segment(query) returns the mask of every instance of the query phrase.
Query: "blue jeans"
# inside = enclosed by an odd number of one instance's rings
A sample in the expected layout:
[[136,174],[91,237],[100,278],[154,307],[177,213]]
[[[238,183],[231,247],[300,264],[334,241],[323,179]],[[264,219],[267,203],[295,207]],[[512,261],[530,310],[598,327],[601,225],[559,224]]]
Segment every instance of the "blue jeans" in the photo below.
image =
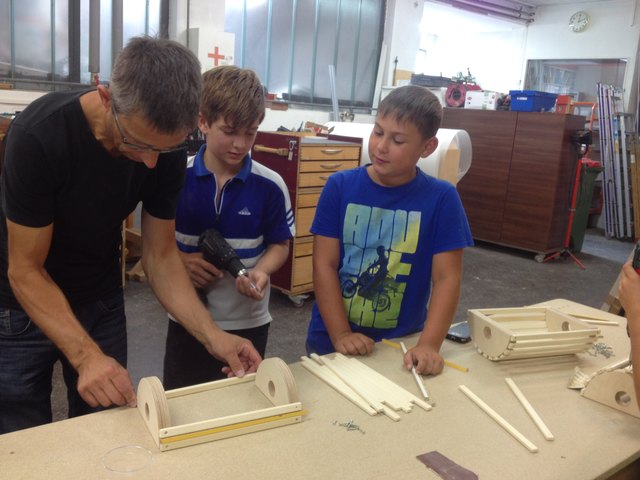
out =
[[[51,400],[53,366],[58,359],[62,362],[64,380],[67,387],[68,415],[74,417],[104,409],[100,407],[94,408],[85,403],[77,392],[77,373],[61,352],[30,319],[23,310],[0,308],[0,434],[48,423],[52,421]],[[72,309],[75,315],[85,329],[106,355],[111,356],[126,368],[127,350],[126,321],[123,296],[121,292],[114,297]]]

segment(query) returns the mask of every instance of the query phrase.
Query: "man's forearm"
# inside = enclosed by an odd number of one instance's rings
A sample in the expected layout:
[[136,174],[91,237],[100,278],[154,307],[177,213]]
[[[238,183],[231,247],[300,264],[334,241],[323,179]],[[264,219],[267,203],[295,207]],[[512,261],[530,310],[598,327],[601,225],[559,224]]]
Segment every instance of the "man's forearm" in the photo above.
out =
[[18,301],[32,320],[42,331],[63,353],[76,370],[86,356],[101,350],[89,335],[77,319],[63,293],[47,273],[43,270],[16,271],[10,269],[9,274],[10,284]]
[[166,310],[197,339],[211,351],[212,336],[221,330],[212,320],[211,316],[199,299],[177,250],[166,255],[155,257],[143,254],[142,261],[146,276],[155,295]]

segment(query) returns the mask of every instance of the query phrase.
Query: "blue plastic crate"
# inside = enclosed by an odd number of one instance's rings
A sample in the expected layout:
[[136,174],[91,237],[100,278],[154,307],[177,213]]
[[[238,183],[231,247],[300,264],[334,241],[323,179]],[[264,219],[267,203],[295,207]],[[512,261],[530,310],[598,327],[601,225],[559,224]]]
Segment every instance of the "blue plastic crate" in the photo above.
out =
[[558,95],[539,91],[523,90],[511,90],[509,93],[511,97],[511,104],[510,109],[513,111],[536,112],[549,111],[554,107],[557,96]]

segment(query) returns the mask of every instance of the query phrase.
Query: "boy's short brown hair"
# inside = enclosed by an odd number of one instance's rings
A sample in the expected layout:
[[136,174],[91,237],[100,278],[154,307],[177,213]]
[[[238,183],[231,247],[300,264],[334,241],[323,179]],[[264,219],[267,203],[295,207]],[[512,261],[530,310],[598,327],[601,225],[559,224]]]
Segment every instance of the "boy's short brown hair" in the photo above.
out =
[[385,117],[389,115],[394,116],[399,123],[409,122],[415,125],[425,140],[435,136],[440,126],[442,117],[442,106],[437,97],[425,87],[414,85],[408,85],[393,89],[380,103],[378,109],[378,116]]
[[264,87],[254,71],[231,65],[227,65],[212,68],[203,74],[203,93],[200,106],[200,111],[209,125],[222,117],[226,123],[234,128],[239,128],[251,126],[257,121],[261,123],[265,115]]

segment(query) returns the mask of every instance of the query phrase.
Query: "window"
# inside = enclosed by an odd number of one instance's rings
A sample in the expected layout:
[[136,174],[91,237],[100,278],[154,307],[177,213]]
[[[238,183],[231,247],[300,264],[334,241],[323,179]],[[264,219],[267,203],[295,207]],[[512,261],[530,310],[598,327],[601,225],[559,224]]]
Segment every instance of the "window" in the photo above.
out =
[[330,65],[334,68],[336,97],[341,105],[370,107],[372,103],[382,40],[385,6],[385,1],[375,0],[249,0],[242,2],[227,2],[225,13],[225,31],[235,33],[235,63],[241,67],[254,69],[270,92],[281,94],[284,99],[295,102],[318,104],[331,104]]
[[[88,84],[92,81],[89,70],[89,18],[90,0],[0,0],[0,82],[7,81],[22,89],[51,89],[55,86],[71,82]],[[160,0],[133,1],[123,2],[123,45],[133,36],[144,34],[155,35],[159,31]],[[112,14],[110,1],[101,1],[100,6],[100,79],[105,80],[110,77],[112,60],[111,47]]]
[[51,80],[68,77],[68,2],[64,0],[53,2],[49,0],[34,0],[27,2],[0,0],[0,76]]
[[574,101],[582,101],[595,102],[597,95],[597,84],[602,83],[622,88],[627,63],[626,59],[555,59],[551,60],[528,60],[524,89],[529,90],[537,90],[552,93],[572,95]]

